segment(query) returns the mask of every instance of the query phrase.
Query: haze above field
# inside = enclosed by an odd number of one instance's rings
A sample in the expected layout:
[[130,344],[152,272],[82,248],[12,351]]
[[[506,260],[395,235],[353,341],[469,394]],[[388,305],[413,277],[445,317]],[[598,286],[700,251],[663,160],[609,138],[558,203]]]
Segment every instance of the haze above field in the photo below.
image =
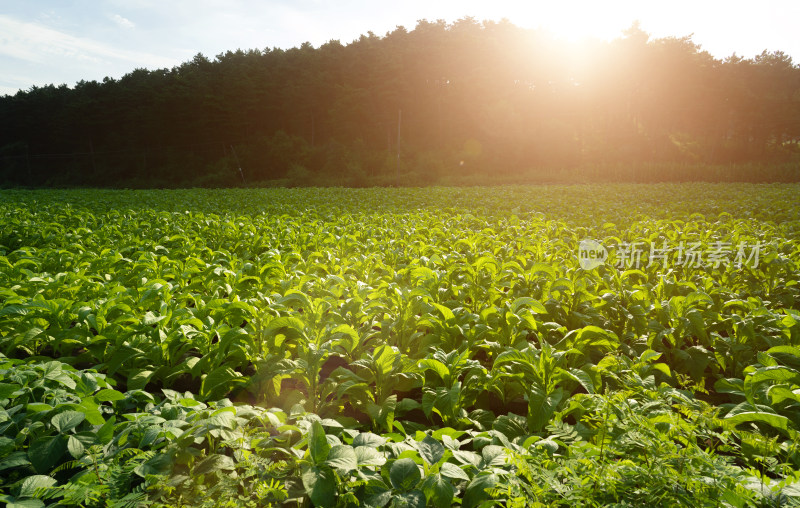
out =
[[565,39],[574,40],[589,36],[606,40],[615,38],[636,19],[654,37],[693,35],[693,40],[719,59],[735,53],[748,58],[765,51],[783,51],[797,60],[800,56],[800,43],[791,24],[800,16],[800,4],[786,0],[757,5],[753,2],[649,2],[619,1],[602,3],[582,1],[537,3],[460,1],[432,2],[413,0],[402,5],[351,0],[333,3],[313,1],[292,2],[282,1],[257,2],[203,0],[160,2],[150,0],[95,2],[85,0],[20,2],[0,1],[0,95],[49,84],[73,86],[79,80],[101,80],[106,77],[118,78],[136,68],[170,68],[188,60],[199,52],[211,58],[228,50],[298,46],[307,41],[316,47],[332,39],[347,43],[370,31],[381,36],[401,25],[411,30],[419,19],[455,21],[466,16],[490,20],[506,18],[522,28],[544,28]]

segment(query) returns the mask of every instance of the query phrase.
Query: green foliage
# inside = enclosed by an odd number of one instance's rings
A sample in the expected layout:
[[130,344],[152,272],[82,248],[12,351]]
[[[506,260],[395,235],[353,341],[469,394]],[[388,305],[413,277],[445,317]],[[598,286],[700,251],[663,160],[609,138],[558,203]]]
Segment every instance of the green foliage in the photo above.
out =
[[[800,504],[800,308],[797,186],[699,186],[367,190],[321,189],[145,192],[69,191],[1,192],[0,227],[0,500],[12,506],[409,506],[763,506]],[[615,245],[633,241],[698,243],[703,250],[721,242],[763,242],[759,265],[667,266],[664,261],[617,268]],[[612,250],[608,264],[582,270],[576,252],[581,238],[599,238]]]

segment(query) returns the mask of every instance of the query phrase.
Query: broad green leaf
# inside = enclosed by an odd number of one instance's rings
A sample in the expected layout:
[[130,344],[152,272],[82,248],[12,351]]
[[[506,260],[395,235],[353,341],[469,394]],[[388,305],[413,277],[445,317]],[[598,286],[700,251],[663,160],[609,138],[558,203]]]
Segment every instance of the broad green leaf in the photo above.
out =
[[31,311],[27,307],[19,305],[9,305],[0,309],[0,318],[8,315],[26,315]]
[[595,392],[594,383],[590,375],[582,370],[576,369],[571,369],[567,371],[563,371],[568,376],[576,381],[590,394],[594,394]]
[[336,503],[336,480],[333,470],[326,466],[312,466],[302,473],[302,479],[303,485],[307,494],[316,507],[333,507]]
[[428,435],[427,434],[422,441],[418,443],[418,450],[421,457],[430,465],[436,464],[440,461],[444,454],[445,448],[440,442]]
[[10,469],[21,466],[26,466],[32,464],[28,457],[28,452],[24,451],[17,451],[5,456],[0,461],[0,471],[3,471],[7,469]]
[[642,363],[650,363],[655,361],[659,359],[663,354],[655,351],[651,349],[647,349],[639,357],[639,361]]
[[156,316],[152,311],[148,311],[145,315],[142,320],[142,325],[147,326],[151,326],[158,323],[166,318],[168,316]]
[[85,420],[86,417],[84,413],[77,411],[65,411],[52,417],[51,422],[56,429],[63,433],[73,429]]
[[370,432],[362,432],[354,437],[352,444],[353,447],[359,447],[361,446],[377,448],[385,444],[387,439]]
[[334,328],[330,333],[332,337],[340,336],[339,344],[346,344],[345,348],[348,352],[352,352],[355,346],[359,344],[360,338],[355,330],[350,325],[342,324]]
[[481,453],[484,462],[487,466],[500,465],[504,465],[506,457],[504,448],[502,446],[494,445],[487,445],[482,448]]
[[15,441],[8,437],[0,436],[0,457],[5,457],[9,454],[16,448]]
[[278,303],[284,304],[289,303],[299,303],[302,308],[308,309],[312,308],[311,298],[303,292],[294,289],[290,289],[292,290],[287,291],[283,297],[278,300]]
[[124,365],[134,365],[136,359],[143,356],[144,352],[139,349],[125,345],[121,345],[116,349],[111,358],[107,363],[107,370],[108,374],[113,374]]
[[528,412],[528,424],[530,432],[539,432],[546,426],[555,412],[564,394],[559,387],[554,393],[546,394],[540,390],[534,390],[529,393],[528,398],[529,411]]
[[105,445],[109,443],[113,439],[114,433],[114,426],[116,422],[116,416],[111,416],[105,423],[101,425],[97,432],[96,436],[99,443]]
[[116,401],[125,399],[125,395],[117,390],[111,389],[102,389],[94,395],[97,401],[101,402]]
[[67,448],[71,456],[76,459],[80,459],[84,455],[85,449],[84,445],[79,439],[72,435],[69,435],[67,443]]
[[494,488],[498,482],[498,477],[494,474],[485,474],[474,477],[467,487],[464,493],[462,505],[465,508],[473,508],[478,506],[481,502],[490,498],[488,491],[488,489]]
[[41,475],[35,475],[25,478],[20,487],[19,497],[39,497],[37,491],[43,490],[53,486],[57,483],[56,479],[49,476]]
[[411,458],[404,458],[396,461],[392,464],[390,471],[390,480],[394,488],[401,491],[407,491],[413,489],[419,482],[421,478],[421,474],[418,466]]
[[470,479],[469,475],[462,469],[456,465],[448,462],[444,462],[441,467],[440,472],[442,475],[453,479],[469,481]]
[[155,372],[147,369],[142,369],[133,372],[129,375],[127,384],[128,390],[135,390],[144,389],[152,377]]
[[730,393],[735,394],[744,395],[744,384],[743,380],[736,378],[723,378],[717,380],[714,384],[714,388],[716,392],[723,393]]
[[539,447],[543,448],[549,452],[549,453],[553,454],[557,452],[559,447],[558,443],[557,443],[551,439],[542,439],[535,442],[534,446],[538,448]]
[[44,508],[45,506],[44,502],[39,499],[16,499],[6,504],[6,508]]
[[[216,410],[211,414],[208,420],[209,423],[225,429],[233,429],[236,425],[236,409],[232,406],[228,406]],[[155,424],[160,422],[152,422]]]
[[448,479],[439,474],[435,474],[426,478],[421,487],[426,497],[428,506],[433,506],[441,508],[446,508],[452,506],[453,499],[455,494],[455,489]]
[[383,375],[391,373],[393,369],[395,361],[397,360],[400,355],[398,352],[391,347],[385,345],[377,347],[373,355],[376,365],[379,369],[379,373]]
[[437,392],[432,390],[425,390],[422,397],[421,406],[426,417],[431,418],[432,413],[434,409],[437,398]]
[[760,364],[765,367],[777,366],[778,364],[777,360],[770,355],[763,351],[759,351],[757,354],[757,359]]
[[607,352],[615,349],[619,344],[619,339],[615,333],[598,327],[590,325],[580,329],[577,333],[575,341],[575,347],[579,349],[590,346],[604,348]]
[[357,464],[360,466],[381,466],[386,463],[386,458],[379,451],[374,448],[366,446],[359,446],[354,448]]
[[159,453],[150,458],[135,468],[134,473],[143,478],[147,477],[149,475],[166,475],[170,473],[174,465],[172,456],[168,454]]
[[772,366],[758,369],[754,373],[750,374],[745,377],[745,386],[749,383],[756,384],[765,381],[773,381],[781,383],[786,382],[794,382],[800,385],[800,372],[790,368],[782,366]]
[[534,313],[541,314],[547,314],[547,310],[542,303],[537,300],[533,298],[527,297],[520,297],[515,300],[511,305],[511,310],[514,314],[518,314],[519,308],[525,306],[530,308]]
[[800,389],[792,390],[784,386],[774,385],[768,390],[768,394],[771,400],[772,404],[777,404],[782,402],[785,400],[791,400],[800,403]]
[[9,398],[13,393],[21,388],[21,385],[13,383],[6,383],[0,382],[0,400]]
[[659,363],[654,363],[649,366],[654,370],[656,370],[664,374],[664,375],[668,377],[672,377],[671,369],[670,368],[667,364],[662,362],[657,362]]
[[191,474],[200,475],[211,473],[217,471],[227,471],[235,469],[235,464],[232,458],[225,455],[217,454],[213,454],[200,461],[193,469]]
[[785,354],[794,356],[800,358],[800,348],[798,347],[785,345],[776,346],[771,348],[766,351],[769,354]]
[[724,421],[731,426],[736,426],[741,424],[750,422],[765,423],[779,430],[783,431],[787,434],[791,435],[793,426],[787,417],[776,414],[760,412],[742,412],[733,416],[725,418]]
[[516,414],[510,413],[510,414],[500,416],[493,421],[492,428],[501,433],[510,439],[514,439],[521,436],[528,434],[527,422],[526,419]]
[[492,266],[491,273],[496,273],[498,268],[497,260],[492,257],[488,256],[482,256],[473,263],[475,268],[476,272],[488,266]]
[[376,404],[369,402],[367,405],[367,412],[372,419],[388,431],[393,430],[395,412],[397,404],[397,398],[396,394],[392,394],[381,404]]
[[323,426],[318,421],[314,421],[308,433],[308,449],[312,462],[316,465],[322,464],[327,458],[331,448],[330,444],[328,442]]
[[227,394],[232,388],[238,384],[242,384],[246,381],[241,378],[241,374],[237,373],[229,366],[224,365],[215,369],[204,377],[201,384],[200,393],[201,397],[207,399],[212,398],[217,398],[218,396]]
[[430,370],[436,373],[439,377],[443,381],[447,380],[450,373],[449,369],[440,361],[435,359],[430,358],[426,358],[419,362],[419,368],[422,370]]
[[481,459],[481,456],[474,452],[466,450],[453,450],[453,456],[456,460],[462,464],[467,465],[472,465],[477,467],[480,463]]
[[392,495],[393,493],[391,489],[387,489],[382,491],[370,494],[364,501],[365,506],[368,508],[378,508],[386,506],[392,499]]
[[26,405],[25,409],[29,413],[45,412],[53,410],[53,406],[43,403],[31,403]]
[[648,279],[647,274],[641,270],[637,269],[630,269],[624,271],[620,276],[621,280],[625,281],[629,278],[635,279],[637,276],[642,278],[645,283]]
[[393,496],[391,506],[393,508],[426,508],[426,499],[424,493],[418,490],[412,490],[414,491],[402,492]]
[[554,269],[550,264],[539,262],[533,264],[530,270],[532,274],[543,274],[548,276],[551,280],[555,280],[558,276],[558,275]]
[[343,474],[356,469],[359,464],[358,458],[354,449],[348,445],[338,445],[332,447],[329,451],[327,458],[325,462],[327,465]]
[[139,441],[138,447],[142,449],[146,449],[150,447],[158,438],[161,432],[162,428],[157,425],[152,425],[146,429]]
[[305,325],[301,320],[295,317],[279,317],[270,321],[264,331],[265,336],[273,336],[278,333],[293,332],[291,336],[298,337],[303,337]]
[[450,322],[455,321],[455,316],[450,308],[440,304],[433,302],[431,302],[434,307],[440,312],[443,318],[445,323],[449,323]]
[[28,458],[38,473],[49,473],[52,468],[61,460],[67,449],[67,437],[63,435],[57,435],[49,437],[41,438],[32,442],[28,450]]

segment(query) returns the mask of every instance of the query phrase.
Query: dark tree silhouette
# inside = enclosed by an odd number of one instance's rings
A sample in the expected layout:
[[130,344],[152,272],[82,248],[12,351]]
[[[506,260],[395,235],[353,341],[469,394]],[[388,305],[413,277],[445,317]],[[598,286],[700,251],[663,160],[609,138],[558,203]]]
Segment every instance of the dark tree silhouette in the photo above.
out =
[[[617,40],[567,43],[540,31],[519,28],[507,21],[482,23],[467,17],[454,23],[420,20],[413,31],[398,27],[381,38],[371,32],[346,45],[334,40],[314,49],[308,42],[297,48],[229,51],[212,59],[200,54],[173,69],[136,69],[122,78],[33,88],[0,98],[0,183],[7,185],[181,186],[202,185],[237,185],[240,166],[248,183],[271,181],[307,184],[392,184],[399,173],[405,183],[420,184],[436,181],[490,181],[520,174],[534,176],[575,168],[594,168],[587,173],[599,179],[625,178],[646,181],[693,177],[684,170],[668,174],[657,168],[712,165],[718,170],[694,176],[703,179],[764,179],[757,170],[768,165],[784,169],[771,173],[772,178],[796,178],[800,135],[800,69],[784,52],[765,52],[752,59],[712,57],[688,37],[652,39],[635,24]],[[747,164],[748,170],[719,173],[718,167]],[[619,167],[637,168],[620,176]]]

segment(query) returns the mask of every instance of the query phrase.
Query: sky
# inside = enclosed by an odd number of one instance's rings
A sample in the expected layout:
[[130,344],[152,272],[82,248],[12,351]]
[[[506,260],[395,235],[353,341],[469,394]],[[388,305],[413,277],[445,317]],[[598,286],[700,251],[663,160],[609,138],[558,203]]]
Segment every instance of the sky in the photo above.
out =
[[74,86],[80,80],[116,79],[137,68],[153,69],[174,67],[200,53],[210,58],[227,51],[239,49],[292,48],[307,41],[316,47],[332,39],[347,44],[370,31],[381,36],[401,25],[411,30],[419,19],[455,21],[470,15],[478,21],[507,19],[524,28],[543,28],[569,41],[588,37],[612,40],[635,21],[653,37],[686,36],[719,59],[734,54],[749,58],[766,51],[780,50],[792,56],[795,63],[800,63],[800,38],[795,25],[800,16],[800,0],[743,1],[679,0],[667,1],[641,0],[479,0],[425,0],[385,1],[342,0],[327,2],[312,0],[0,0],[0,96],[49,84]]

